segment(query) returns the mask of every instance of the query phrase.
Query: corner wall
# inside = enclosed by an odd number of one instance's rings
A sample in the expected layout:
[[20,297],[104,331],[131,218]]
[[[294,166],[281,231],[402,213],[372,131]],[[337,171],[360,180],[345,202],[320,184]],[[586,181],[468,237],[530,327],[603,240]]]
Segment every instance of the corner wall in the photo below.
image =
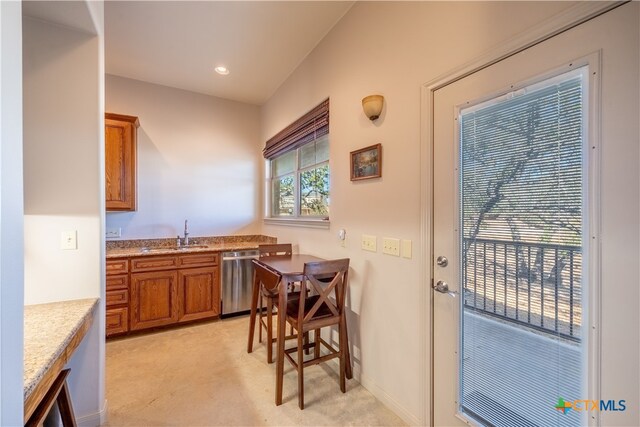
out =
[[[104,274],[103,192],[99,190],[104,186],[103,148],[104,144],[103,91],[103,65],[102,2],[81,3],[62,2],[45,6],[61,11],[71,8],[90,8],[91,20],[98,23],[95,35],[25,16],[23,20],[24,140],[24,220],[25,305],[84,298],[101,298],[91,329],[68,363],[72,371],[69,383],[76,416],[82,425],[99,425],[104,402]],[[77,231],[77,250],[61,250],[61,232]]]
[[[31,304],[100,296],[100,221],[101,203],[99,191],[100,183],[100,133],[98,76],[98,37],[26,17],[23,23],[24,53],[24,160],[25,252],[25,304]],[[61,232],[77,230],[77,250],[61,250]]]
[[22,155],[22,15],[20,2],[9,2],[1,1],[0,6],[0,426],[22,425],[23,421],[23,272],[23,178]]
[[[495,46],[572,6],[569,2],[357,2],[352,8],[262,108],[262,143],[329,95],[330,102],[331,229],[327,231],[268,225],[263,225],[263,233],[298,245],[299,252],[331,258],[346,257],[351,258],[349,332],[356,372],[362,384],[409,423],[423,425],[429,422],[429,383],[430,356],[427,351],[427,321],[431,315],[427,299],[429,284],[421,282],[421,267],[428,269],[430,261],[424,258],[420,241],[428,242],[428,237],[421,232],[420,199],[420,97],[422,84],[473,59]],[[383,168],[381,179],[353,182],[349,180],[349,152],[376,143],[382,143]],[[381,254],[382,236],[413,240],[413,258],[407,259]],[[360,102],[363,97],[375,93],[385,95],[385,107],[380,118],[373,124],[364,116]],[[360,249],[361,234],[377,235],[378,253],[366,252]],[[341,248],[336,234],[341,227],[347,230],[347,248]]]
[[260,193],[261,183],[259,153],[256,144],[259,139],[259,110],[256,106],[111,75],[106,75],[106,112],[139,116],[137,155],[137,186],[138,206],[136,212],[108,212],[106,216],[106,228],[122,228],[122,239],[149,238],[170,238],[183,233],[185,219],[189,220],[191,237],[212,235],[253,234],[260,231]]

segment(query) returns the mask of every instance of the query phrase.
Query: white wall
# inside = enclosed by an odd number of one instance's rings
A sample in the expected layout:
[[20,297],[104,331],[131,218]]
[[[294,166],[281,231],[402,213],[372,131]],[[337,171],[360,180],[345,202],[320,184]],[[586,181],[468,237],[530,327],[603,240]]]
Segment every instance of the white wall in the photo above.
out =
[[[95,315],[92,329],[69,363],[72,370],[70,386],[76,416],[86,425],[98,425],[104,404],[104,285],[103,188],[104,184],[103,149],[104,139],[103,98],[103,67],[102,1],[91,4],[91,21],[100,23],[93,34],[27,17],[23,19],[24,145],[25,298],[23,303],[30,304],[101,296],[101,302]],[[77,250],[60,250],[62,231],[77,231]],[[62,2],[45,7],[53,7],[58,12],[90,7],[85,3]]]
[[[430,361],[426,352],[428,304],[423,298],[430,284],[421,282],[421,265],[427,263],[420,251],[420,189],[420,89],[422,84],[473,59],[496,45],[573,5],[567,2],[358,2],[278,90],[262,109],[262,143],[326,97],[330,97],[331,120],[330,151],[331,181],[331,227],[329,231],[264,225],[263,232],[299,246],[299,251],[326,257],[350,257],[352,266],[349,329],[352,343],[357,347],[354,355],[362,384],[409,422],[424,425],[428,420],[428,373]],[[357,182],[349,181],[349,151],[381,142],[383,149],[382,179]],[[381,254],[382,236],[413,240],[413,258],[409,260]],[[372,123],[363,115],[360,100],[371,93],[384,94],[386,108],[377,123]],[[378,236],[378,253],[371,253],[360,250],[360,238],[363,233]],[[347,248],[341,248],[336,235],[339,228],[347,229]]]
[[640,128],[638,120],[640,116],[640,2],[630,2],[598,19],[607,25],[600,33],[609,33],[606,37],[598,38],[597,45],[602,47],[600,129],[594,130],[600,135],[599,181],[596,185],[597,204],[587,215],[598,214],[600,261],[600,270],[591,279],[600,282],[599,294],[591,293],[601,313],[591,313],[599,324],[600,347],[596,357],[600,357],[599,385],[602,399],[626,399],[628,408],[623,412],[608,411],[600,413],[600,422],[605,426],[640,426],[640,313],[637,305],[640,295],[640,282],[637,269],[640,258]]
[[22,142],[22,61],[21,6],[20,2],[4,2],[0,3],[0,426],[21,425],[23,420],[23,252]]
[[[24,18],[24,195],[25,217],[25,303],[30,304],[75,298],[100,297],[100,207],[100,163],[99,136],[95,131],[100,127],[98,79],[98,37],[29,18]],[[61,231],[77,230],[78,250],[60,250]]]
[[138,116],[140,121],[138,132],[138,207],[137,212],[107,213],[106,228],[122,228],[122,239],[145,238],[167,238],[182,234],[185,219],[189,220],[191,236],[250,234],[260,231],[260,172],[259,150],[256,146],[259,139],[259,107],[186,91],[115,76],[106,75],[106,108],[108,112]]

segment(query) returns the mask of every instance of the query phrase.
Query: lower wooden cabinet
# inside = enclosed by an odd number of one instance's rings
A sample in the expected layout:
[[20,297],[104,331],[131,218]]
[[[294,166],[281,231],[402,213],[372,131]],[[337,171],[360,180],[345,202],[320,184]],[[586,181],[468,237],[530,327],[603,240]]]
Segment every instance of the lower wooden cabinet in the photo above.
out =
[[114,260],[107,262],[106,295],[106,336],[111,336],[128,332],[129,330],[129,275],[121,273],[128,273],[128,260]]
[[131,319],[130,330],[137,330],[166,325],[178,322],[179,311],[178,298],[178,273],[174,270],[156,272],[136,273],[131,274]]
[[220,300],[218,281],[218,267],[211,268],[195,268],[178,270],[179,320],[181,322],[219,316]]
[[220,296],[219,253],[211,253],[184,254],[176,256],[164,255],[113,259],[107,260],[106,295],[106,333],[107,337],[124,333],[185,322],[216,317],[220,315]]
[[109,336],[122,333],[125,333],[129,331],[128,324],[128,320],[129,316],[127,307],[122,307],[118,308],[107,309],[106,314],[106,335]]

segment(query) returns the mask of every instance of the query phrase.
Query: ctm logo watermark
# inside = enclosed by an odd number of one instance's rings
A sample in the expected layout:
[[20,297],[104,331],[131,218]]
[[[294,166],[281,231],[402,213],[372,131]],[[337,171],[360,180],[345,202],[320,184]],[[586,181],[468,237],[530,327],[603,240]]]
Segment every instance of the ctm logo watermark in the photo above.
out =
[[579,412],[586,411],[626,411],[626,400],[578,400],[568,401],[559,396],[555,409],[561,411],[565,414],[569,412],[572,409]]

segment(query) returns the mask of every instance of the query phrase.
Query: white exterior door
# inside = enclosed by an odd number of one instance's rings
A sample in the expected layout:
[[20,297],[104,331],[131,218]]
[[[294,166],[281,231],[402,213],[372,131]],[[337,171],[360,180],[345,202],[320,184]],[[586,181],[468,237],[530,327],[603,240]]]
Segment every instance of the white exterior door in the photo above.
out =
[[[440,290],[433,293],[433,412],[435,425],[562,425],[605,424],[638,425],[638,337],[639,181],[639,4],[631,2],[440,89],[434,93],[434,189],[433,246],[434,262],[434,284]],[[601,399],[618,403],[616,409],[586,409],[574,401]],[[621,410],[620,401],[626,401],[626,410]]]

